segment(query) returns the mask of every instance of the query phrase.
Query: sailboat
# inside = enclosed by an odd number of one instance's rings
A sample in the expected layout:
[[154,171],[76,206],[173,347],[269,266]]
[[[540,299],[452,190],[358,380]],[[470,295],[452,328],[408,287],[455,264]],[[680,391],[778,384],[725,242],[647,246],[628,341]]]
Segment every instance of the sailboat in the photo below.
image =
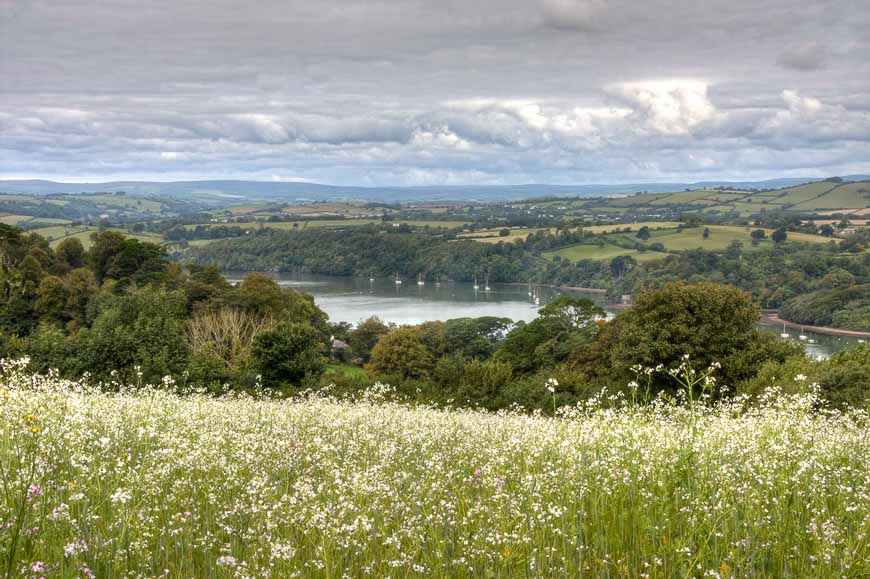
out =
[[785,331],[786,329],[785,324],[783,324],[783,330],[781,334],[780,335],[781,338],[785,338],[786,339],[790,338],[790,335]]
[[418,286],[422,286],[425,285],[425,282],[423,278],[422,274],[421,272],[418,276],[417,284]]
[[528,296],[531,298],[533,295],[532,288],[532,284],[533,283],[529,282],[528,287]]
[[370,274],[369,281],[373,283],[375,280],[375,278],[372,271]]
[[474,278],[473,289],[476,290],[474,291],[479,290],[479,286],[476,275]]
[[396,285],[400,285],[403,283],[401,279],[399,278],[399,274],[400,273],[396,272],[395,277],[395,283]]
[[536,288],[534,292],[533,300],[535,305],[540,305],[540,294],[538,289]]
[[491,291],[491,287],[489,285],[489,275],[487,274],[486,276],[484,290],[488,292],[489,291]]
[[801,333],[799,336],[799,340],[804,341],[805,341],[809,338],[802,332],[804,332],[804,328],[805,327],[801,326]]

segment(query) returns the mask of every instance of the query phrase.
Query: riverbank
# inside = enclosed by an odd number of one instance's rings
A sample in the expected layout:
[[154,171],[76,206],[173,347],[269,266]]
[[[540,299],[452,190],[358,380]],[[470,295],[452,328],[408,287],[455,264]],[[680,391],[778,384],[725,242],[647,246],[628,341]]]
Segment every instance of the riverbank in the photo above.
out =
[[[533,283],[533,287],[544,287],[554,289],[601,294],[606,294],[608,290],[604,289],[596,288],[579,287],[560,285]],[[500,282],[499,285],[514,286],[528,286],[528,282]]]
[[797,329],[801,329],[817,333],[840,336],[845,336],[866,339],[870,339],[870,332],[865,332],[818,326],[800,324],[792,322],[779,318],[776,311],[767,311],[761,313],[761,320],[766,323],[781,325],[790,328]]

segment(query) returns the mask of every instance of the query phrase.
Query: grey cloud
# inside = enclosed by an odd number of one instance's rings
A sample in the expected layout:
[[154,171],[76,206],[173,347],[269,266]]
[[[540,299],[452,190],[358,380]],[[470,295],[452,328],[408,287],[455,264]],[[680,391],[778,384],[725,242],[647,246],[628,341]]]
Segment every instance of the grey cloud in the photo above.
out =
[[[0,176],[239,178],[293,177],[340,183],[389,184],[395,182],[564,182],[675,179],[681,176],[746,178],[822,172],[869,172],[870,42],[864,32],[870,24],[870,10],[851,1],[722,0],[700,3],[687,0],[442,0],[339,0],[327,3],[304,0],[261,0],[253,6],[231,0],[102,0],[0,0]],[[824,44],[802,39],[825,38]]]
[[582,31],[593,31],[600,26],[599,18],[606,8],[605,0],[540,0],[543,14],[546,22],[555,28]]
[[777,59],[777,63],[784,68],[804,72],[815,71],[824,68],[827,55],[827,49],[818,43],[814,42],[810,42],[805,44],[793,47],[781,53]]

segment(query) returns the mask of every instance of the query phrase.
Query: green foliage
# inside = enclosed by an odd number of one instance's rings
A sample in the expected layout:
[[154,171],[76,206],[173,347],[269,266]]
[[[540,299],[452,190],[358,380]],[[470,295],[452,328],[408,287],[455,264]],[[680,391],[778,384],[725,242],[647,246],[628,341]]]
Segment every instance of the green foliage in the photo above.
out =
[[372,350],[380,338],[391,330],[390,326],[384,323],[380,318],[373,316],[359,323],[354,330],[350,332],[349,339],[349,345],[351,346],[353,353],[361,362],[365,363],[369,361]]
[[857,347],[836,353],[828,360],[822,363],[822,374],[819,380],[822,396],[836,407],[843,407],[850,406],[870,410],[870,346],[864,344]]
[[521,325],[509,333],[496,354],[497,360],[509,363],[519,373],[529,373],[543,367],[553,367],[564,361],[591,341],[597,329],[595,320],[604,317],[604,311],[589,300],[562,296],[539,309],[539,317],[527,324]]
[[787,320],[807,325],[828,326],[835,324],[839,327],[861,331],[870,331],[870,284],[840,287],[840,281],[846,282],[842,275],[832,283],[833,289],[823,289],[795,297],[785,302],[780,311],[780,315]]
[[254,362],[262,377],[263,385],[273,387],[286,384],[297,385],[307,376],[315,377],[323,371],[326,361],[324,354],[326,346],[321,333],[309,323],[296,323],[283,321],[276,324],[273,328],[259,332],[254,338],[252,352]]
[[419,327],[401,327],[392,330],[380,338],[371,353],[370,360],[365,369],[371,374],[383,376],[396,376],[402,378],[428,378],[435,364],[436,360],[422,341],[422,333]]
[[772,240],[776,243],[780,243],[785,241],[788,237],[787,231],[784,227],[780,227],[773,232],[771,236]]
[[870,346],[865,344],[836,353],[828,360],[814,360],[802,354],[794,355],[782,360],[770,360],[760,365],[756,375],[740,384],[738,391],[756,397],[763,393],[765,389],[775,388],[786,394],[807,393],[814,385],[818,386],[822,398],[834,407],[843,408],[850,406],[856,408],[870,408]]
[[135,367],[139,367],[145,380],[157,383],[165,375],[179,376],[184,372],[188,358],[188,346],[184,332],[185,308],[186,301],[183,292],[151,288],[147,288],[128,294],[119,295],[101,294],[96,306],[96,317],[91,327],[82,329],[72,337],[76,354],[72,361],[71,373],[78,375],[88,372],[99,379],[107,380],[111,370],[119,372],[122,378],[133,382]]
[[450,351],[469,359],[485,359],[491,356],[514,324],[511,319],[488,316],[487,317],[451,319],[445,322],[445,337]]
[[[741,378],[741,368],[729,369],[725,361],[741,352],[749,349],[758,337],[753,328],[759,317],[759,311],[749,294],[732,287],[708,283],[692,285],[671,282],[660,289],[640,293],[633,307],[623,312],[613,321],[605,326],[593,357],[579,363],[590,375],[611,384],[626,384],[632,379],[634,366],[675,368],[688,354],[693,368],[700,370],[715,362],[723,363],[722,378],[726,384],[732,384]],[[673,382],[665,375],[658,373],[653,384],[655,391],[674,387]]]

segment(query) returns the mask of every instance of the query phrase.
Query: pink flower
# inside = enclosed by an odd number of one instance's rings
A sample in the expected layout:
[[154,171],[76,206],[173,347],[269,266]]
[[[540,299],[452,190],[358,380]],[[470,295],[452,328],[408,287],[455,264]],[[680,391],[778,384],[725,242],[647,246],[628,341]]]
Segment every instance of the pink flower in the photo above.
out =
[[31,572],[36,573],[44,573],[46,570],[46,564],[41,561],[36,561],[31,564]]
[[34,496],[32,497],[37,497],[42,495],[42,488],[37,485],[33,484],[29,487],[28,491],[29,495]]

